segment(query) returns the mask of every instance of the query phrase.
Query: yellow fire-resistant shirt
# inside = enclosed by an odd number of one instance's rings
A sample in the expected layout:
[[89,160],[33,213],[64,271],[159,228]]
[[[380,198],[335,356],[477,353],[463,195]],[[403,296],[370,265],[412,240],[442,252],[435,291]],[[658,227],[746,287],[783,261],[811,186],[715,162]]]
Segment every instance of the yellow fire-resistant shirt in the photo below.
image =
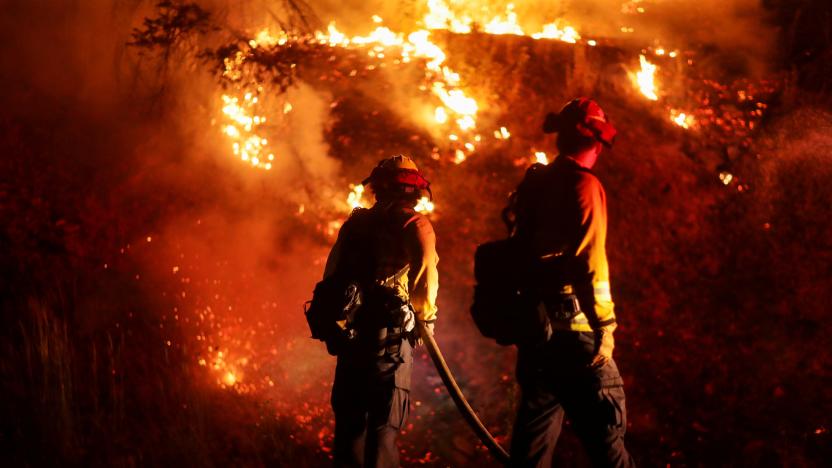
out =
[[340,268],[358,269],[367,264],[367,258],[371,258],[374,270],[368,273],[377,284],[389,288],[398,296],[412,304],[417,320],[431,322],[437,318],[436,300],[438,291],[438,259],[435,233],[431,223],[426,217],[409,207],[393,205],[386,206],[377,204],[370,209],[356,210],[340,229],[338,238],[329,255],[325,270],[324,279]]
[[[607,225],[606,197],[601,183],[592,172],[579,166],[573,159],[559,156],[551,165],[530,169],[524,181],[528,188],[524,193],[522,183],[517,203],[517,226],[514,234],[530,245],[534,256],[543,261],[560,261],[566,268],[566,282],[578,297],[582,311],[569,322],[552,324],[553,328],[577,331],[589,331],[615,321],[614,306],[610,291],[609,270],[605,248]],[[552,288],[561,288],[565,285],[553,285]]]

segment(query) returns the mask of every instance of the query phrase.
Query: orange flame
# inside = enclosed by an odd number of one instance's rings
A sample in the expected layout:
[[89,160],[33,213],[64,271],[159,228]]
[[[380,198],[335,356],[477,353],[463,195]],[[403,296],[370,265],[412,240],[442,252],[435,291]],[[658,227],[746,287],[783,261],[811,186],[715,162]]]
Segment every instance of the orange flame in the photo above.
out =
[[640,91],[647,99],[655,101],[658,100],[656,83],[655,82],[655,74],[657,70],[657,66],[649,62],[644,55],[640,55],[639,57],[641,69],[635,74],[635,80]]
[[268,150],[268,140],[258,135],[258,128],[266,122],[266,117],[253,113],[259,99],[251,93],[246,93],[242,99],[223,94],[222,99],[223,103],[222,112],[226,122],[223,126],[223,131],[231,140],[233,153],[243,161],[249,163],[253,166],[267,170],[271,170],[274,154]]
[[694,117],[683,112],[673,109],[670,113],[670,117],[672,122],[678,126],[685,129],[689,129],[695,122]]
[[[446,52],[430,39],[430,30],[439,29],[464,34],[471,33],[475,15],[467,11],[460,14],[452,10],[446,0],[426,0],[428,10],[421,22],[426,26],[406,36],[381,25],[384,21],[376,14],[371,18],[378,26],[366,36],[349,36],[338,30],[334,22],[329,23],[326,30],[315,32],[314,40],[332,47],[355,48],[366,48],[369,56],[380,59],[389,53],[399,53],[404,64],[416,58],[426,60],[425,69],[431,84],[428,88],[441,104],[435,108],[433,119],[436,124],[445,128],[452,126],[457,130],[447,135],[453,150],[453,162],[460,163],[476,150],[481,138],[476,132],[479,103],[462,88],[459,74],[445,65]],[[274,156],[269,150],[267,138],[260,136],[257,128],[267,119],[257,111],[258,97],[246,92],[243,96],[223,95],[223,113],[228,122],[222,129],[231,140],[233,153],[244,161],[263,169],[271,169]],[[504,15],[487,16],[488,12],[481,12],[476,19],[483,27],[484,33],[527,35],[519,24],[513,3],[508,3]],[[559,20],[545,25],[542,31],[529,35],[536,39],[552,39],[574,43],[581,39],[576,29]],[[274,34],[268,29],[261,29],[247,44],[252,48],[282,46],[292,40],[284,30]],[[246,54],[239,52],[225,60],[224,75],[234,81],[242,77]],[[507,139],[509,134],[504,128],[494,134],[497,139]],[[284,113],[291,111],[291,104],[284,106]],[[461,6],[454,4],[455,9]]]
[[494,17],[491,21],[484,26],[484,31],[489,34],[493,34],[498,35],[502,34],[525,35],[524,31],[517,22],[517,15],[514,11],[514,5],[510,3],[506,8],[506,17],[498,16]]
[[358,208],[366,207],[367,203],[363,199],[365,191],[365,187],[360,184],[351,186],[351,190],[347,198],[347,203],[351,210]]
[[[573,27],[567,25],[562,27],[559,22],[553,22],[543,26],[543,31],[530,35],[535,39],[554,39],[569,43],[575,43],[582,38]],[[593,40],[589,45],[595,45]]]
[[[360,185],[351,185],[351,190],[347,197],[347,204],[351,210],[358,208],[367,208],[372,204],[365,198],[366,190],[365,186],[358,184]],[[435,204],[427,197],[421,197],[413,208],[418,212],[425,214],[433,213],[435,209]]]
[[[459,74],[446,65],[447,53],[431,39],[431,30],[445,30],[461,34],[472,33],[474,22],[481,24],[485,34],[508,34],[528,36],[534,39],[547,39],[576,44],[582,38],[576,29],[559,20],[545,24],[540,32],[527,34],[519,23],[514,4],[509,3],[503,14],[492,15],[487,11],[468,11],[453,1],[453,9],[446,0],[426,0],[428,10],[422,20],[424,27],[408,34],[398,33],[385,26],[381,17],[373,15],[372,19],[376,26],[368,35],[349,36],[339,30],[334,22],[330,22],[325,30],[314,33],[314,40],[327,46],[364,50],[372,58],[383,59],[386,55],[397,54],[403,64],[418,59],[424,60],[425,73],[430,85],[426,88],[440,104],[434,107],[432,122],[445,131],[454,163],[460,164],[475,152],[482,138],[476,131],[480,104],[464,89]],[[242,160],[262,169],[271,169],[274,155],[268,148],[268,139],[260,135],[266,116],[260,114],[258,94],[263,90],[259,85],[256,93],[246,92],[238,96],[222,94],[224,123],[221,129],[232,142],[232,152]],[[658,67],[639,54],[640,70],[631,75],[640,92],[649,100],[658,101],[658,92],[655,77]],[[283,30],[273,35],[268,29],[263,29],[247,42],[251,48],[281,46],[292,40]],[[245,55],[238,53],[225,60],[225,75],[233,80],[241,78]],[[347,196],[347,205],[350,210],[365,205],[363,185],[352,186]],[[688,130],[694,123],[693,117],[672,109],[671,122]],[[505,126],[492,133],[496,140],[508,140],[512,135]],[[433,212],[434,206],[431,201],[423,198],[416,207],[425,212]],[[542,152],[534,152],[535,161],[548,163],[548,156]],[[669,54],[663,47],[653,50],[657,56],[676,56],[675,51]],[[285,114],[292,110],[292,104],[286,103],[282,109]],[[586,40],[588,46],[597,46],[596,40]]]

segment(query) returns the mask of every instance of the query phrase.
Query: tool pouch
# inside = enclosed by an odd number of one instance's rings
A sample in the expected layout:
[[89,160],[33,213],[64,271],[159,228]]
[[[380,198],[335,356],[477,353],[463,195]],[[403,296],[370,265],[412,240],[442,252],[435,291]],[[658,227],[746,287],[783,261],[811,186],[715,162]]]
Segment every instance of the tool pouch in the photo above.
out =
[[415,314],[411,303],[405,303],[390,309],[391,322],[386,331],[386,336],[383,342],[384,346],[382,348],[384,355],[389,359],[395,362],[402,362],[401,350],[401,346],[404,340],[410,338],[415,328]]
[[304,312],[313,338],[326,342],[328,353],[335,355],[349,342],[355,339],[356,335],[354,324],[357,312],[362,308],[363,296],[361,288],[357,282],[346,280],[339,275],[334,275],[316,284],[312,300],[304,304]]

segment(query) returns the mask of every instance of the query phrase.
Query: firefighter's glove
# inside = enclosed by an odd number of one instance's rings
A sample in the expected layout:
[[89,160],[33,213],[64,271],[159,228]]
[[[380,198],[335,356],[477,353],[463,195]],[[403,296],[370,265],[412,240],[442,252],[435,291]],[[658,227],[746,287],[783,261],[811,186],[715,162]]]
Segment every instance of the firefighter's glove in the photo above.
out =
[[614,346],[614,340],[613,333],[616,327],[615,322],[598,328],[594,330],[595,336],[595,348],[594,355],[589,365],[592,368],[597,369],[602,367],[613,358],[612,357]]
[[[432,321],[428,322],[424,322],[420,321],[419,323],[424,326],[427,332],[431,335],[433,335],[435,322]],[[424,340],[422,334],[422,330],[423,330],[421,326],[417,326],[418,334],[415,344],[417,346],[424,344]]]

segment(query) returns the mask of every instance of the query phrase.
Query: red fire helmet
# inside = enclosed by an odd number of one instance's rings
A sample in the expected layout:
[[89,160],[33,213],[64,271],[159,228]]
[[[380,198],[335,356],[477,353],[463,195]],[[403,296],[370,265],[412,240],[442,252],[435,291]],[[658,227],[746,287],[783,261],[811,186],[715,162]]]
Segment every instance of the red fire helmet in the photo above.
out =
[[403,186],[407,192],[414,190],[425,191],[432,195],[430,188],[430,182],[422,175],[414,161],[408,157],[403,155],[396,155],[382,160],[372,171],[369,177],[362,181],[363,185],[389,186],[394,185]]
[[544,133],[554,133],[571,130],[576,131],[583,136],[592,137],[606,146],[611,147],[615,139],[617,131],[599,105],[591,99],[584,97],[580,97],[569,102],[557,113],[548,113],[545,118],[543,126]]

